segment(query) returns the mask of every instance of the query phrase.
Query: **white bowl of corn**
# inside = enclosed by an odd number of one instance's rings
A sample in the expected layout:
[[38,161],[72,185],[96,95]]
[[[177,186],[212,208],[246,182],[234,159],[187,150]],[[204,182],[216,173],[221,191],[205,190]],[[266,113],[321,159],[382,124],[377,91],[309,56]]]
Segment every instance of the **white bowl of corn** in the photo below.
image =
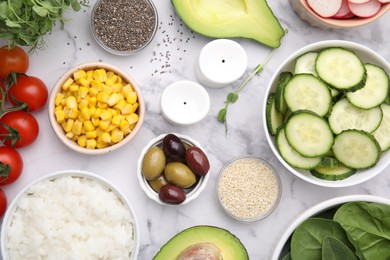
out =
[[103,154],[114,150],[121,147],[130,141],[138,132],[144,120],[145,108],[144,100],[140,89],[133,79],[126,73],[120,69],[112,65],[100,62],[94,63],[86,63],[75,67],[63,74],[56,83],[50,95],[49,104],[49,116],[51,125],[58,138],[67,146],[75,151],[86,154]]

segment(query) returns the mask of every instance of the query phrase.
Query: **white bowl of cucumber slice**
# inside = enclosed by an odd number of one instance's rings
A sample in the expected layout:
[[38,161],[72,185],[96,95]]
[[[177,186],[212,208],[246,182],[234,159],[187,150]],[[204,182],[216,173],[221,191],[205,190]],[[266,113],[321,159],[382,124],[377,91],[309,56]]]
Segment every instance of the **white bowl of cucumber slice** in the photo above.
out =
[[382,57],[372,50],[364,46],[353,42],[337,40],[330,40],[311,44],[295,52],[281,64],[274,74],[267,88],[263,104],[263,124],[267,140],[273,152],[280,162],[290,171],[298,177],[313,184],[328,187],[345,187],[355,185],[369,180],[384,170],[390,163],[390,107],[389,86],[390,64]]

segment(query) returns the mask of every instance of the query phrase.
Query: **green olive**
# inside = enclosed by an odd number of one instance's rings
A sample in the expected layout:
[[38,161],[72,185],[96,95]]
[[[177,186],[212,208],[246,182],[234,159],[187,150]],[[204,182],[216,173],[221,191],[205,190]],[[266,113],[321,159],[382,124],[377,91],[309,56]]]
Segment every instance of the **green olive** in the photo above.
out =
[[152,180],[156,179],[161,176],[165,166],[166,162],[166,158],[162,149],[161,148],[156,146],[149,149],[146,153],[143,159],[142,164],[142,173],[147,180]]
[[156,179],[148,181],[149,185],[151,186],[154,191],[159,192],[159,191],[163,185],[169,184],[164,175],[162,175]]
[[186,165],[182,163],[178,162],[171,162],[166,165],[166,166],[164,170],[164,174],[169,183],[171,183],[178,186],[182,188],[187,188],[192,186],[196,181],[196,176],[194,172]]

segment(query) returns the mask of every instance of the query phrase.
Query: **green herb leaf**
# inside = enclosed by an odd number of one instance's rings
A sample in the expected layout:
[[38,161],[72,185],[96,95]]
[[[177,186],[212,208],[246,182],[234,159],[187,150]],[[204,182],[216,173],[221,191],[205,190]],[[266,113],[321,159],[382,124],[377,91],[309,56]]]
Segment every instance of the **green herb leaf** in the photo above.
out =
[[223,123],[224,122],[226,121],[226,117],[227,111],[225,108],[223,108],[219,110],[218,116],[218,120]]
[[234,93],[235,92],[230,92],[227,97],[227,102],[234,103],[238,100],[239,97],[238,94]]
[[33,11],[39,15],[39,16],[44,17],[48,15],[48,10],[46,8],[38,6],[33,6]]
[[342,242],[334,237],[328,236],[324,238],[322,246],[322,260],[358,260],[357,256],[355,255],[351,249]]

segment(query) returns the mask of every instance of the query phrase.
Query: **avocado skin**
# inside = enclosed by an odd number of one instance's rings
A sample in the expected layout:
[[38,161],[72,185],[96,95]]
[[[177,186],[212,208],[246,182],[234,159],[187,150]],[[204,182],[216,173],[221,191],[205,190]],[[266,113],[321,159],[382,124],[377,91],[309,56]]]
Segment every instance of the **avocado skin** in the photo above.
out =
[[191,30],[207,37],[220,38],[249,38],[272,48],[278,48],[281,43],[281,38],[285,35],[285,31],[282,27],[279,21],[273,13],[266,0],[237,0],[233,1],[215,0],[171,0],[173,7],[182,20]]
[[248,260],[249,258],[248,254],[244,246],[238,238],[227,230],[216,226],[201,225],[199,226],[194,226],[186,229],[177,234],[173,237],[164,245],[160,249],[153,258],[153,260],[159,260],[176,259],[184,249],[194,244],[206,242],[212,243],[220,249],[224,260]]

